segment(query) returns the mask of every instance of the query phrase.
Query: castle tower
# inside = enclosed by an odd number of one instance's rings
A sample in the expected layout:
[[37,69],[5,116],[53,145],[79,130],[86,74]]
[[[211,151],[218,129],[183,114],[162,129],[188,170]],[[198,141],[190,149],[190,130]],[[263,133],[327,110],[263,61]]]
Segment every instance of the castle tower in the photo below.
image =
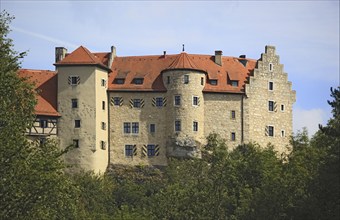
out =
[[289,138],[293,131],[292,126],[292,115],[293,105],[295,101],[295,91],[292,90],[292,83],[288,81],[287,73],[284,73],[283,66],[280,62],[279,57],[275,51],[275,47],[271,46],[266,46],[265,51],[257,62],[257,65],[249,79],[249,83],[245,85],[246,98],[244,107],[245,115],[245,141],[255,141],[264,147],[269,143],[273,144],[278,152],[283,152],[287,150],[286,147],[289,146]]
[[[58,74],[58,111],[61,115],[58,127],[58,135],[61,147],[64,148],[73,144],[76,147],[65,155],[66,164],[75,165],[74,169],[94,170],[96,172],[104,172],[108,164],[108,113],[107,90],[107,80],[110,69],[106,66],[93,54],[84,47],[81,46],[64,58],[55,64]],[[56,49],[56,57],[60,58],[60,53],[65,50]]]
[[162,71],[163,82],[167,90],[167,94],[169,102],[166,127],[166,131],[168,131],[167,138],[167,156],[180,157],[200,157],[200,145],[205,141],[204,132],[204,99],[202,91],[206,80],[205,72],[200,69],[188,55],[187,53],[182,52],[173,62],[168,68]]

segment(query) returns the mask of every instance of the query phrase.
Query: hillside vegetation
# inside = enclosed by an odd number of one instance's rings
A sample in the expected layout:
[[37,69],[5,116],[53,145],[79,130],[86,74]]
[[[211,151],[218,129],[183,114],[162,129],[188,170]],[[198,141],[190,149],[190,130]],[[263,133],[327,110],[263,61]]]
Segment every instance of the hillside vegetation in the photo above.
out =
[[42,144],[27,141],[24,135],[26,128],[32,125],[35,103],[33,86],[15,74],[20,66],[20,60],[25,53],[18,54],[14,51],[12,41],[7,36],[9,32],[9,25],[12,19],[6,12],[1,12],[0,17],[0,193],[0,219],[147,219],[340,219],[340,176],[339,152],[340,146],[340,87],[331,90],[331,105],[333,115],[326,126],[322,126],[310,141],[306,129],[296,134],[291,138],[292,149],[289,154],[277,155],[272,146],[259,146],[255,143],[241,145],[233,150],[228,150],[227,144],[214,133],[207,137],[208,143],[202,151],[202,159],[191,159],[184,160],[170,159],[168,167],[161,169],[141,166],[137,167],[111,166],[104,175],[96,175],[90,172],[81,172],[72,176],[64,172],[65,166],[61,158],[63,153],[54,142]]

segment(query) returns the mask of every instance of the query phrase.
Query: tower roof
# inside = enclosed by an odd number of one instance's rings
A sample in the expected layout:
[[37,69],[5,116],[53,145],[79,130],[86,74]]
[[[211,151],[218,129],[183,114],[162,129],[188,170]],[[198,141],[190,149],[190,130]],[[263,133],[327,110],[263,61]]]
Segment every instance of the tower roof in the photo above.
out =
[[71,65],[94,65],[99,66],[107,70],[111,70],[108,67],[101,62],[101,59],[94,54],[92,53],[86,48],[82,46],[79,47],[71,53],[67,55],[64,59],[57,63],[55,63],[56,66]]
[[187,53],[183,52],[181,53],[180,53],[170,65],[169,67],[164,70],[184,69],[200,70],[202,71],[188,55]]

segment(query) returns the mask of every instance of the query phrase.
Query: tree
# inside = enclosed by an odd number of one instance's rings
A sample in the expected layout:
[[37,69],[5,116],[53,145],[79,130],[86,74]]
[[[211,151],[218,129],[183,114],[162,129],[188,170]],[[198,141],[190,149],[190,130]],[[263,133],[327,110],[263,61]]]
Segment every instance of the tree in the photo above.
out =
[[79,190],[67,176],[62,172],[65,166],[60,157],[63,152],[58,149],[57,145],[52,140],[42,145],[35,142],[29,142],[26,138],[24,134],[27,128],[32,125],[34,117],[34,108],[36,103],[34,87],[32,84],[28,83],[26,79],[18,77],[17,72],[20,66],[20,60],[26,53],[19,54],[12,49],[13,45],[12,40],[7,37],[10,30],[9,25],[13,18],[4,11],[0,13],[0,126],[0,219],[46,219],[81,218],[81,209],[78,207],[77,202],[79,195]]

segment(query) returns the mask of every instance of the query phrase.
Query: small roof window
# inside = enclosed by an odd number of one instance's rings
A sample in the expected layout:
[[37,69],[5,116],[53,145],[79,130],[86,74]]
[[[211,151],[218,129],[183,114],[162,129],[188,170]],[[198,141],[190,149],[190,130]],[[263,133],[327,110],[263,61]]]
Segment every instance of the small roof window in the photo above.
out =
[[134,78],[134,81],[133,79],[134,84],[139,85],[143,84],[144,78]]
[[215,79],[211,79],[210,81],[209,79],[209,83],[212,85],[217,85],[218,81]]
[[124,84],[125,80],[124,78],[116,78],[114,81],[115,84]]

